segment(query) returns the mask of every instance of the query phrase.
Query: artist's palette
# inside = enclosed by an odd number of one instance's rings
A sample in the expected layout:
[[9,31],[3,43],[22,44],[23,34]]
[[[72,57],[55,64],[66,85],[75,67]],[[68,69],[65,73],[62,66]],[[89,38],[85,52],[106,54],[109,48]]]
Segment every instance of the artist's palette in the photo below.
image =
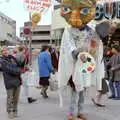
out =
[[93,72],[96,66],[95,60],[94,59],[90,54],[86,52],[83,52],[79,54],[78,57],[79,63],[81,68],[81,72],[84,73],[89,73]]

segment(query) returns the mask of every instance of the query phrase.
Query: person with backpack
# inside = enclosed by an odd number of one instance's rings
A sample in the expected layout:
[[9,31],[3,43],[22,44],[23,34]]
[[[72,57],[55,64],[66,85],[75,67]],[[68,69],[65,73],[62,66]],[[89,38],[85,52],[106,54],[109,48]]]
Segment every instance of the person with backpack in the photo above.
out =
[[[15,57],[16,57],[17,60],[20,64],[21,69],[22,67],[21,73],[22,71],[22,75],[29,71],[28,67],[27,67],[29,59],[29,55],[27,51],[26,52],[26,48],[22,45],[21,44],[18,48],[18,51]],[[27,98],[28,103],[32,103],[36,101],[36,99],[32,99],[34,98],[30,97],[29,92],[28,80],[26,78],[25,80],[23,76],[22,79],[22,84],[24,88],[25,95]]]
[[15,56],[14,58],[11,54],[10,56],[8,49],[5,47],[4,47],[1,52],[2,54],[2,56],[0,58],[0,69],[3,73],[4,82],[7,94],[7,108],[8,118],[12,119],[13,118],[17,117],[18,116],[17,112],[18,113],[17,107],[18,109],[18,103],[20,91],[21,81],[21,70],[19,66],[19,64],[15,58]]

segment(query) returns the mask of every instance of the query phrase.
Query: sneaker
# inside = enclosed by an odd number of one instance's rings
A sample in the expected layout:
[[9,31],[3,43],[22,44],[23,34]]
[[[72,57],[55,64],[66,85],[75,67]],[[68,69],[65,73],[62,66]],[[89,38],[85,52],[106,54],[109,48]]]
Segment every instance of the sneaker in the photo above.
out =
[[48,97],[47,93],[45,92],[41,92],[41,94],[43,97],[43,98],[47,99]]
[[37,100],[30,97],[28,99],[28,103],[32,103],[37,101]]
[[114,96],[112,96],[112,95],[107,98],[112,99],[116,97]]
[[113,98],[113,100],[120,100],[120,97],[115,97],[117,98]]
[[14,114],[8,114],[8,118],[11,119],[15,118],[14,117]]
[[107,106],[102,104],[96,103],[96,106],[99,107],[105,107]]
[[82,120],[87,120],[86,116],[83,114],[78,114],[78,116],[77,117]]
[[104,107],[106,106],[98,103],[92,98],[92,100],[93,104],[97,106],[98,107]]
[[48,98],[48,96],[46,92],[45,92],[44,96],[47,98]]

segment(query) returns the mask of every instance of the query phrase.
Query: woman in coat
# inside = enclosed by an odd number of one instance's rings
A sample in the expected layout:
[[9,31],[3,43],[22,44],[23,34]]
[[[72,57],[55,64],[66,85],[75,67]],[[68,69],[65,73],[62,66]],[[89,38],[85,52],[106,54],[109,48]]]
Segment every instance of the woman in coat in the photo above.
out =
[[[21,71],[19,67],[18,68],[19,64],[15,58],[13,56],[9,55],[9,52],[7,48],[4,48],[2,51],[2,57],[0,59],[1,69],[3,73],[4,82],[7,94],[7,108],[8,118],[12,119],[13,118],[17,117],[17,110],[18,102],[20,91],[21,79],[20,75]],[[15,68],[11,68],[10,65],[16,66]]]
[[44,98],[48,98],[47,94],[46,90],[47,91],[49,84],[50,73],[53,72],[53,68],[51,59],[50,50],[49,52],[50,48],[49,46],[43,46],[41,51],[39,55],[38,56],[39,73],[40,79],[39,83],[42,87],[41,94]]

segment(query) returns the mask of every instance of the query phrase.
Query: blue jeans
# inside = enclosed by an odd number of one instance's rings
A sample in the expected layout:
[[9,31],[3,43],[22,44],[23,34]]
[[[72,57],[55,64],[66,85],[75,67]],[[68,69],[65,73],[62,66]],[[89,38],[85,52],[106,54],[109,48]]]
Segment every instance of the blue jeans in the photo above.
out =
[[109,83],[109,87],[111,92],[111,96],[114,97],[115,97],[115,92],[114,81],[113,83],[110,79]]
[[84,94],[83,96],[84,92],[83,91],[79,92],[77,92],[72,89],[71,90],[71,96],[69,109],[69,113],[75,115],[76,115],[80,114],[83,110],[82,104],[84,103]]
[[120,98],[120,81],[116,81],[118,82],[115,82],[116,94],[116,98]]

